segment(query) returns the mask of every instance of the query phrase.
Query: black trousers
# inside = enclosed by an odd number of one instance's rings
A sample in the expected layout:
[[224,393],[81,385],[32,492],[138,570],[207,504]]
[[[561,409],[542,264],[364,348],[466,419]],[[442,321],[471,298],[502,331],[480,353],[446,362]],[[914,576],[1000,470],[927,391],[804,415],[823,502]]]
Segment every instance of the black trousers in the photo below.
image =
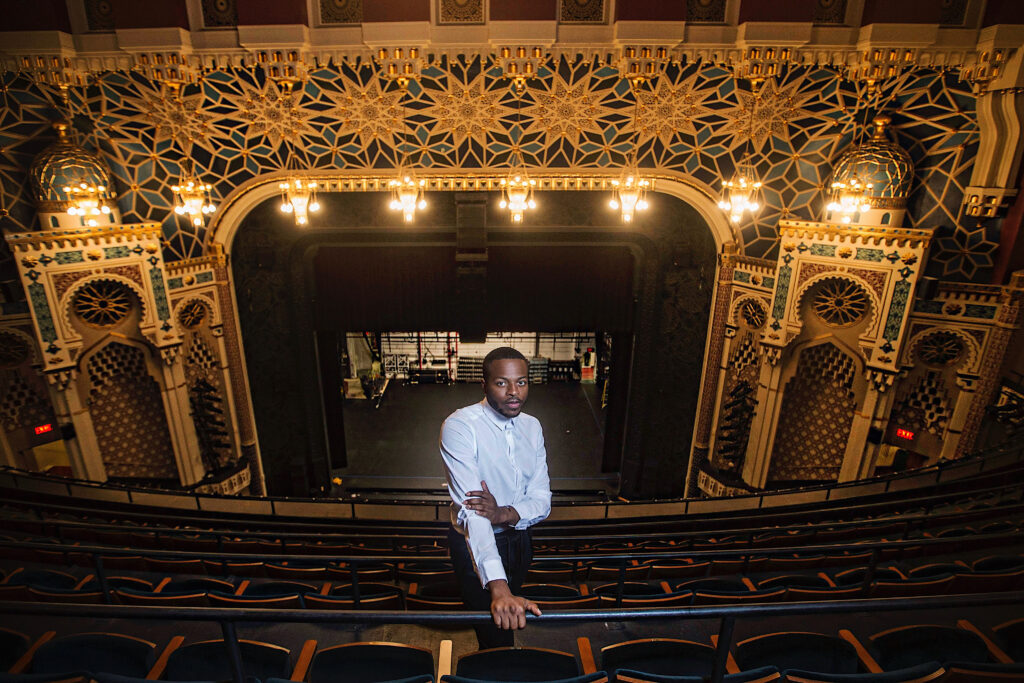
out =
[[[489,590],[482,587],[464,536],[455,529],[450,527],[448,537],[450,555],[460,588],[462,600],[466,607],[472,610],[490,612],[491,598]],[[507,529],[495,535],[496,545],[503,564],[511,591],[517,595],[525,579],[533,554],[530,530]],[[492,623],[475,627],[479,649],[514,646],[514,630],[500,629]]]

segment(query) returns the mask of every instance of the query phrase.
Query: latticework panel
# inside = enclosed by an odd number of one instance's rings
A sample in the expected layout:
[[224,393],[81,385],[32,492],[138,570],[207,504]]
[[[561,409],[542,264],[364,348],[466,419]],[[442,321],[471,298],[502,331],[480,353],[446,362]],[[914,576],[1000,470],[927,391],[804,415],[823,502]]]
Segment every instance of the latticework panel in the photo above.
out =
[[730,374],[739,373],[747,367],[752,365],[756,367],[759,363],[756,337],[750,333],[744,335],[743,339],[735,347],[729,362]]
[[177,469],[158,383],[147,372],[143,350],[116,342],[112,342],[94,355],[87,363],[93,423],[107,475],[113,477],[150,478],[162,479],[177,478]]
[[23,427],[54,422],[54,416],[51,403],[41,387],[31,387],[20,371],[13,369],[0,371],[0,423],[5,431],[10,432]]
[[769,470],[768,481],[790,481],[833,480],[837,478],[841,467],[856,407],[856,401],[852,386],[856,368],[853,359],[832,344],[828,343],[802,350],[796,372],[786,385]]
[[190,386],[200,379],[205,380],[216,387],[220,388],[220,374],[217,370],[219,364],[217,358],[200,333],[193,333],[189,335],[185,360],[185,374]]
[[899,425],[912,430],[925,430],[937,436],[942,436],[946,428],[951,412],[952,401],[940,371],[929,370],[914,384],[910,384],[910,389],[898,396],[892,414]]

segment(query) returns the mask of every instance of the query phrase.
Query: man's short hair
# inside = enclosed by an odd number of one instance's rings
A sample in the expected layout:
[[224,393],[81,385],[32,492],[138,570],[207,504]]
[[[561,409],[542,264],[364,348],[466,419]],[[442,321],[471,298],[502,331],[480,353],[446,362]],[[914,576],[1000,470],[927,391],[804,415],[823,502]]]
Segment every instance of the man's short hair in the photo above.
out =
[[487,380],[489,373],[489,369],[492,362],[498,360],[507,360],[512,359],[525,361],[528,367],[529,362],[525,356],[517,350],[511,347],[498,347],[489,352],[484,358],[482,366],[484,380]]

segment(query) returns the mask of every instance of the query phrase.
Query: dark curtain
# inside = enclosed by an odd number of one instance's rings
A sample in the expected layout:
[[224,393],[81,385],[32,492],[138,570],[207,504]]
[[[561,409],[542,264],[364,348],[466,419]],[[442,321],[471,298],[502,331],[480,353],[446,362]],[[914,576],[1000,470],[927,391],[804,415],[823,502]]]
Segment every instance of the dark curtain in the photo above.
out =
[[[632,329],[634,256],[626,247],[600,246],[491,246],[488,259],[485,325],[488,331],[568,331],[591,330],[624,331]],[[317,317],[319,329],[393,331],[420,330],[460,330],[466,321],[459,320],[454,247],[324,247],[320,248],[314,260]]]

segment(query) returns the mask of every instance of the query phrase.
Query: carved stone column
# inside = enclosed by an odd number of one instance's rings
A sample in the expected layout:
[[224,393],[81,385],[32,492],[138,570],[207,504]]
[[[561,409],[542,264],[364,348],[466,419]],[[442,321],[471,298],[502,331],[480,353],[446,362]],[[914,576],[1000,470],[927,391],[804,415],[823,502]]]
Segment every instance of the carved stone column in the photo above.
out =
[[872,427],[877,427],[887,414],[892,400],[892,386],[897,373],[868,370],[868,385],[863,402],[854,416],[838,480],[840,482],[852,481],[869,476],[878,454],[880,443],[870,443],[868,437]]
[[93,481],[106,481],[107,477],[93,423],[89,407],[81,401],[78,386],[78,371],[72,368],[44,372],[49,387],[57,421],[63,431],[66,425],[72,425],[74,434],[62,434],[68,454],[73,475],[77,478]]
[[721,381],[720,368],[724,359],[725,333],[732,293],[732,282],[738,246],[731,242],[724,245],[719,260],[715,297],[712,309],[712,319],[709,325],[698,412],[689,462],[685,482],[685,495],[693,496],[698,494],[697,474],[701,466],[708,459],[714,415]]
[[1024,296],[1024,271],[1017,271],[1011,277],[1010,283],[1003,289],[996,326],[992,332],[982,360],[973,400],[963,424],[963,428],[955,452],[955,457],[959,457],[972,450],[987,408],[995,399],[999,389],[1002,365],[1005,358],[1007,349],[1015,331],[1020,327],[1020,308],[1021,300]]
[[[720,415],[723,398],[729,367],[729,362],[732,352],[732,346],[737,334],[735,326],[726,324],[725,328],[720,361],[718,369],[717,387],[715,393],[711,426],[719,425]],[[715,429],[711,429],[708,441],[707,452],[707,457],[711,457],[714,452],[717,433]]]
[[160,348],[162,379],[160,383],[162,400],[167,418],[167,422],[180,481],[183,486],[189,486],[199,482],[205,474],[205,470],[199,449],[199,444],[191,412],[187,383],[179,352],[181,344]]
[[781,361],[782,348],[762,343],[764,358],[761,368],[757,392],[757,405],[751,425],[750,437],[745,458],[742,477],[747,484],[756,488],[763,488],[767,480],[770,458],[782,400],[782,381],[783,369]]
[[954,459],[959,451],[959,447],[965,425],[975,398],[975,392],[976,378],[968,377],[958,374],[956,380],[957,385],[961,390],[958,396],[946,429],[940,459]]

